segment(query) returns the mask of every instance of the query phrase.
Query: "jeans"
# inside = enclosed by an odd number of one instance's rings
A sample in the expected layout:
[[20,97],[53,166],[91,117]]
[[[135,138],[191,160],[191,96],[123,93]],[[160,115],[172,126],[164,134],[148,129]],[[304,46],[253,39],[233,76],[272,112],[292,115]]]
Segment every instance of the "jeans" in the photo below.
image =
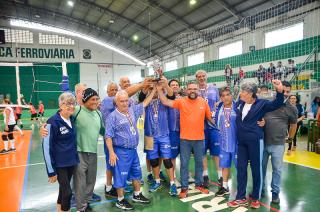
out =
[[180,146],[180,157],[181,165],[180,169],[181,181],[181,185],[182,189],[186,189],[188,188],[189,168],[189,163],[191,152],[192,148],[193,149],[195,162],[195,185],[198,186],[202,185],[203,181],[203,176],[202,178],[203,172],[203,166],[202,162],[203,156],[204,140],[195,140],[197,141],[191,140],[185,140],[181,139]]
[[279,194],[280,193],[281,173],[283,166],[283,157],[285,150],[285,145],[266,145],[264,150],[263,159],[263,188],[265,188],[265,180],[268,162],[269,160],[269,156],[271,156],[272,171],[272,175],[271,188],[272,188],[271,192]]

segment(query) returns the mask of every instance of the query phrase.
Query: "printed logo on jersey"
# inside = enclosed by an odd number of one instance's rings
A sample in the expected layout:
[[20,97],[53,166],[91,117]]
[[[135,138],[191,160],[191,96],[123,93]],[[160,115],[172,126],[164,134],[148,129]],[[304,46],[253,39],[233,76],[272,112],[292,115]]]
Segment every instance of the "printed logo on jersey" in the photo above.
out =
[[62,127],[60,127],[60,133],[63,135],[69,133],[69,130],[64,126]]

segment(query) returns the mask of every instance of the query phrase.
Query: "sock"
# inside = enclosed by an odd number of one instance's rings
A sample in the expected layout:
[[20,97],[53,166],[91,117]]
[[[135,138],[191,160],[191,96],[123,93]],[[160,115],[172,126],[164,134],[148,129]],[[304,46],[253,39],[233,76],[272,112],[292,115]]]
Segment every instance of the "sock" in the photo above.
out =
[[150,171],[146,172],[148,173],[149,176],[151,174],[152,176],[152,172]]
[[108,186],[107,184],[106,187],[106,192],[108,192],[112,189],[112,185]]
[[170,181],[170,185],[171,187],[174,183],[174,181]]
[[208,176],[208,170],[204,170],[203,172],[203,176]]
[[223,187],[227,189],[228,187],[228,182],[223,182]]
[[118,197],[118,200],[119,202],[123,200],[124,198],[124,196],[120,197]]
[[218,170],[218,178],[219,180],[222,176],[222,170]]
[[11,148],[12,149],[16,148],[15,147],[15,140],[10,140]]
[[7,150],[8,150],[8,141],[4,141],[4,149]]
[[156,183],[160,183],[160,177],[159,179],[155,179]]
[[134,191],[134,196],[136,196],[140,195],[141,191]]

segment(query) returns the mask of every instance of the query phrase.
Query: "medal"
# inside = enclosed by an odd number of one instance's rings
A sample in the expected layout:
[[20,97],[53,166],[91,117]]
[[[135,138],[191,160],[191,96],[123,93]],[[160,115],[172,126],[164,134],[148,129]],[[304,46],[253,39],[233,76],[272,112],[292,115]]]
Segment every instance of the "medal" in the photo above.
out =
[[225,123],[225,127],[228,128],[230,127],[230,122],[231,112],[231,108],[228,112],[224,107],[224,111]]
[[230,123],[228,122],[226,122],[225,125],[226,128],[229,128],[230,127]]
[[136,135],[136,131],[134,127],[133,122],[131,118],[129,113],[127,113],[126,116],[130,125],[130,130],[132,134],[132,135]]
[[153,114],[155,120],[156,119],[158,118],[158,100],[155,100],[155,102],[154,100],[152,104],[153,108],[153,112],[154,116]]
[[130,126],[130,130],[132,134],[132,135],[136,135],[136,131],[134,127],[132,126]]

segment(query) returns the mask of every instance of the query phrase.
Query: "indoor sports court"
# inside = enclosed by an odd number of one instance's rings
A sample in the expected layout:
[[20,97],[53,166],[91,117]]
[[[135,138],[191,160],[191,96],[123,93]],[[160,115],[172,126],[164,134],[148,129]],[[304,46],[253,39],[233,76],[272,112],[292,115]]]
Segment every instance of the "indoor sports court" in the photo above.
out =
[[[0,212],[28,211],[32,212],[63,211],[199,211],[203,212],[228,211],[317,212],[320,196],[320,1],[313,0],[66,0],[0,0],[0,185]],[[199,111],[178,102],[202,100],[206,111],[200,106],[201,117],[194,115]],[[255,113],[259,103],[266,110]],[[252,142],[260,142],[260,146],[251,149]],[[244,127],[250,117],[255,123]],[[249,141],[244,150],[244,136]],[[194,144],[187,152],[186,147]],[[173,131],[177,137],[170,136]],[[195,146],[201,142],[200,148]]]

